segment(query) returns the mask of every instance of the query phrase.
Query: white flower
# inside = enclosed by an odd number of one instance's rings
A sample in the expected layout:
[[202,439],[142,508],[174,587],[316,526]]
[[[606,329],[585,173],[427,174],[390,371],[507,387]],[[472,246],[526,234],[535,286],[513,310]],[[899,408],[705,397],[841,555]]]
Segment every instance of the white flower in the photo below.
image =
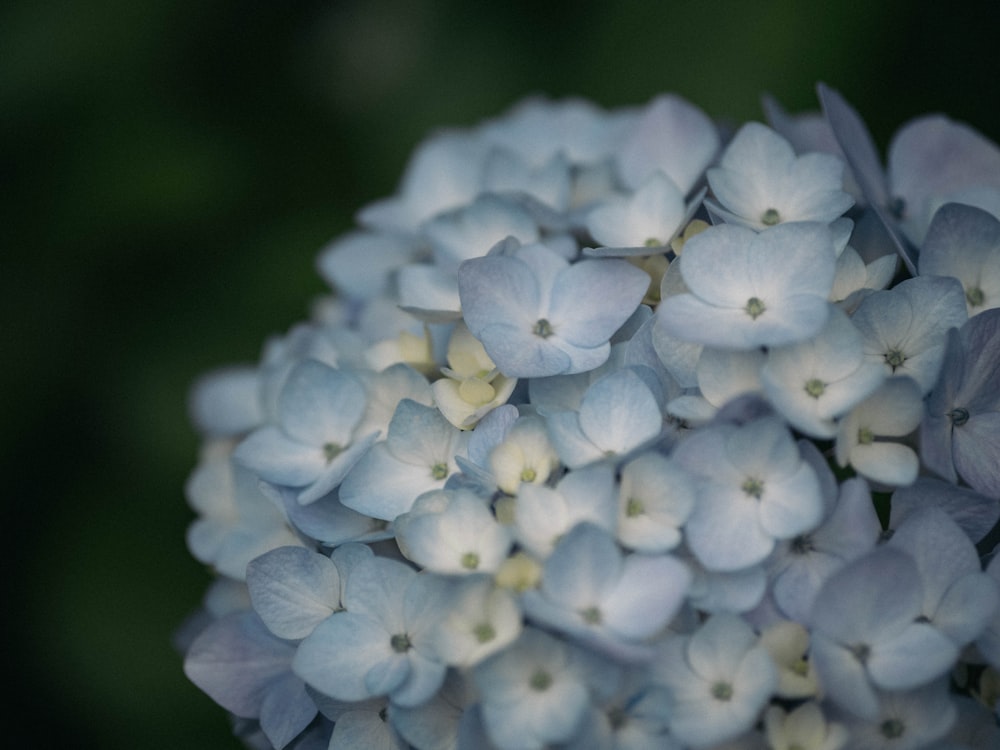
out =
[[655,678],[668,689],[672,734],[682,742],[697,748],[705,748],[737,736],[753,725],[777,686],[777,671],[767,651],[760,645],[754,632],[744,620],[732,614],[718,614],[712,616],[691,636],[676,636],[667,640],[654,666]]
[[491,510],[488,501],[468,491],[437,490],[426,493],[418,497],[409,511],[398,516],[395,521],[396,539],[401,552],[408,558],[427,570],[445,574],[471,574],[479,571],[494,572],[506,557],[512,543],[508,529],[498,523]]
[[695,501],[695,484],[685,471],[675,462],[655,452],[645,452],[626,464],[621,471],[618,510],[618,539],[624,546],[641,552],[652,553],[669,551],[681,542],[681,528],[693,509]]
[[950,277],[922,276],[901,282],[889,290],[875,292],[863,300],[852,317],[852,321],[861,333],[866,359],[885,368],[887,375],[912,377],[920,387],[922,395],[926,395],[936,383],[944,356],[945,335],[950,328],[962,326],[967,319],[965,299],[960,282]]
[[758,234],[748,229],[730,225],[712,227],[696,235],[686,243],[679,262],[681,274],[689,292],[665,298],[657,310],[662,328],[669,334],[683,340],[726,349],[751,349],[761,346],[778,346],[805,340],[821,330],[829,314],[827,302],[833,283],[836,261],[829,229],[818,223],[795,223],[774,227]]
[[587,228],[595,240],[602,245],[613,248],[648,248],[647,252],[665,252],[665,248],[680,230],[687,213],[683,194],[673,182],[661,172],[654,172],[631,196],[604,202],[587,215]]
[[796,344],[770,350],[761,372],[763,390],[771,404],[797,429],[813,437],[832,438],[836,433],[835,419],[845,413],[875,390],[885,377],[882,366],[865,360],[860,334],[847,316],[838,309],[831,307],[828,322],[815,338]]
[[516,495],[522,482],[544,484],[559,463],[558,455],[549,440],[545,423],[540,417],[526,416],[517,419],[504,438],[489,454],[489,464],[495,478],[497,487],[507,494]]
[[356,701],[383,695],[402,705],[416,705],[430,698],[442,684],[445,672],[444,664],[432,659],[428,641],[436,620],[441,614],[432,605],[443,584],[428,575],[419,576],[414,570],[397,561],[374,556],[358,563],[350,572],[343,598],[345,610],[336,612],[319,624],[299,646],[292,663],[293,670],[308,683],[323,693],[339,700]]
[[836,443],[836,458],[841,468],[850,465],[860,474],[875,482],[896,486],[910,485],[917,477],[920,461],[911,447],[885,438],[902,438],[914,432],[920,424],[923,416],[923,403],[919,386],[910,377],[894,377],[883,383],[880,388],[855,407],[840,421]]
[[878,691],[910,690],[927,684],[950,669],[958,654],[957,646],[932,625],[921,619],[924,594],[919,572],[912,558],[894,549],[881,548],[846,565],[831,576],[820,590],[810,616],[812,631],[811,657],[825,694],[839,706],[857,716],[872,720],[880,714]]
[[959,203],[950,203],[941,207],[934,215],[919,257],[919,270],[922,275],[950,276],[959,279],[964,289],[968,315],[972,316],[989,309],[1000,306],[1000,220],[987,211]]
[[582,719],[590,698],[585,678],[585,663],[580,653],[574,648],[535,628],[527,628],[513,645],[476,666],[473,675],[480,696],[482,717],[490,739],[502,750],[541,750],[548,744],[569,739]]
[[490,576],[474,575],[453,583],[448,598],[442,601],[443,611],[438,626],[429,636],[430,648],[438,659],[454,666],[470,667],[506,647],[518,637],[523,628],[521,610],[513,592],[495,585]]
[[643,378],[634,369],[626,368],[611,373],[594,382],[585,393],[578,412],[558,412],[546,414],[546,421],[551,442],[563,463],[572,469],[614,456],[621,456],[655,439],[661,432],[663,424],[657,399]]
[[726,148],[718,166],[708,170],[707,175],[713,194],[721,206],[711,204],[713,212],[728,222],[735,222],[759,231],[783,222],[831,222],[852,206],[854,200],[843,189],[843,162],[835,155],[824,153],[813,153],[797,156],[789,143],[770,128],[759,123],[744,124]]
[[503,374],[512,377],[540,377],[581,372],[595,368],[606,361],[610,352],[610,338],[631,315],[646,293],[649,276],[623,260],[609,259],[582,260],[572,265],[541,243],[521,246],[510,255],[496,254],[465,261],[458,270],[459,288],[465,322]]
[[649,651],[638,646],[663,629],[681,607],[691,576],[685,565],[674,557],[637,554],[623,555],[610,533],[592,524],[580,523],[563,536],[544,564],[540,586],[523,594],[526,613],[538,622],[559,630],[620,658],[643,658]]
[[707,569],[722,571],[738,570],[763,561],[774,547],[776,538],[789,538],[815,528],[821,519],[822,505],[819,482],[811,466],[804,462],[788,430],[777,418],[764,418],[740,427],[729,425],[712,426],[693,433],[680,443],[673,456],[680,465],[698,478],[696,505],[685,527],[688,546]]

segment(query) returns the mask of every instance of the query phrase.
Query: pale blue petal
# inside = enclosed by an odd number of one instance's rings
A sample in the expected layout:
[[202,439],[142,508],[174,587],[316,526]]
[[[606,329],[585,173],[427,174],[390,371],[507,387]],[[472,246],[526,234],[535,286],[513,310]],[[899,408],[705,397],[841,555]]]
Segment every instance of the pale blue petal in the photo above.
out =
[[344,607],[351,613],[363,613],[376,617],[382,628],[393,634],[405,632],[405,620],[403,613],[405,591],[414,582],[417,572],[402,562],[388,558],[375,556],[358,563],[349,572],[343,596]]
[[884,547],[850,563],[836,573],[825,583],[820,591],[810,616],[812,627],[844,645],[863,643],[871,644],[904,628],[921,614],[922,589],[918,572],[912,558],[898,551]]
[[[684,281],[690,291],[704,302],[714,306],[742,309],[747,304],[750,276],[756,261],[750,249],[757,235],[751,230],[730,225],[721,225],[697,234],[686,243],[679,261],[679,267]],[[668,322],[671,315],[666,315],[664,322]],[[668,304],[673,296],[663,301]]]
[[409,399],[403,399],[397,407],[389,426],[389,432],[386,443],[389,452],[399,461],[427,468],[428,472],[437,463],[450,458],[449,449],[459,431],[447,421],[438,409],[421,404]]
[[601,607],[604,625],[613,632],[626,638],[639,640],[653,636],[671,620],[684,601],[692,577],[688,567],[675,558],[668,556],[652,556],[640,554],[632,554],[624,558],[620,578],[610,595],[605,597]]
[[820,101],[827,119],[856,179],[868,200],[879,205],[887,205],[888,193],[884,171],[873,139],[863,120],[839,92],[821,83],[817,87]]
[[300,734],[316,716],[317,709],[302,680],[290,672],[289,674],[272,684],[262,703],[259,717],[261,728],[276,750],[281,750]]
[[399,688],[409,677],[411,673],[411,664],[407,654],[395,653],[391,657],[374,664],[365,675],[364,681],[365,687],[370,695],[387,695]]
[[878,441],[868,445],[857,445],[850,452],[850,462],[857,472],[873,481],[894,487],[909,485],[916,479],[919,471],[919,461],[912,449],[900,443]]
[[967,535],[976,544],[990,531],[1000,518],[1000,499],[980,494],[969,488],[961,487],[939,479],[928,477],[919,477],[913,485],[899,489],[892,495],[890,527],[895,529],[906,515],[926,507],[936,507],[944,510]]
[[589,523],[580,523],[562,537],[546,561],[543,569],[542,592],[552,602],[574,611],[598,604],[613,590],[622,573],[622,555],[613,538],[606,530]]
[[[534,335],[531,331],[538,319],[536,318],[526,325],[516,325],[504,322],[493,323],[480,330],[477,336],[501,373],[509,377],[526,378],[546,377],[570,372],[574,364],[571,355],[559,348],[550,340]],[[606,344],[602,361],[607,358],[608,348]]]
[[375,696],[367,686],[366,678],[372,668],[397,656],[391,645],[391,635],[375,616],[339,611],[320,624],[299,646],[292,663],[293,670],[307,683],[321,692],[338,700],[358,701]]
[[555,326],[558,336],[576,347],[589,348],[600,346],[608,342],[614,332],[626,322],[641,302],[650,282],[650,275],[625,261],[609,259],[605,260],[584,260],[574,264],[559,274],[552,289],[548,318]]
[[338,486],[357,462],[367,453],[378,437],[378,433],[372,433],[365,438],[355,442],[348,448],[340,453],[327,465],[325,469],[313,484],[298,494],[297,499],[298,503],[305,505],[311,504],[330,492]]
[[230,437],[249,431],[263,422],[264,417],[259,394],[260,383],[257,368],[249,366],[227,368],[209,373],[199,378],[192,387],[189,399],[189,410],[192,421],[200,432],[213,436]]
[[499,255],[473,259],[463,262],[458,271],[459,292],[464,320],[470,331],[479,339],[484,328],[501,323],[529,331],[537,321],[542,300],[538,282],[528,264],[519,258]]
[[663,171],[684,193],[690,192],[718,151],[720,140],[716,126],[702,111],[676,95],[661,95],[654,99],[642,112],[638,121],[617,154],[617,162],[624,184],[634,190],[657,170]]
[[721,679],[729,682],[739,664],[747,653],[757,642],[757,637],[746,621],[734,614],[718,614],[710,617],[690,638],[686,651],[687,661],[691,669],[704,681],[713,682]]
[[290,372],[278,400],[278,413],[281,426],[291,439],[310,445],[321,446],[327,443],[334,443],[342,447],[349,443],[354,429],[365,410],[366,396],[363,386],[354,376],[344,371],[332,368],[316,360],[304,360]]
[[585,436],[603,453],[623,454],[658,435],[663,425],[658,403],[643,379],[630,369],[623,369],[605,376],[594,383],[587,391],[579,410],[579,426]]
[[462,305],[459,296],[457,280],[454,273],[447,273],[439,267],[427,264],[411,264],[398,269],[396,274],[400,306],[406,310],[437,311],[436,317],[448,318],[451,314],[457,316]]
[[310,484],[321,474],[327,464],[322,448],[318,445],[308,445],[289,439],[278,427],[266,426],[255,431],[245,438],[237,447],[233,455],[234,460],[246,467],[266,481],[279,485],[295,487]]
[[954,664],[959,654],[959,649],[952,641],[931,625],[920,622],[913,622],[890,640],[879,642],[873,646],[866,666],[874,684],[885,690],[905,690],[917,687],[947,673]]
[[317,258],[317,267],[321,276],[341,294],[349,298],[369,299],[387,290],[390,272],[404,264],[415,252],[414,242],[403,234],[358,231],[346,234],[324,247]]
[[254,608],[267,626],[278,637],[295,640],[304,638],[323,620],[330,616],[340,605],[340,578],[337,568],[329,558],[302,547],[277,547],[254,560],[247,565],[247,585]]
[[810,660],[823,687],[824,692],[833,702],[857,716],[871,720],[877,719],[879,715],[879,703],[877,694],[870,682],[864,666],[848,649],[845,645],[834,641],[819,633],[813,633],[810,640]]
[[774,547],[774,538],[762,529],[758,519],[759,511],[756,503],[746,502],[746,498],[738,487],[733,489],[706,483],[699,495],[695,508],[685,527],[685,534],[689,547],[705,568],[712,571],[733,571],[748,567],[764,560]]
[[571,411],[550,413],[546,415],[546,427],[550,441],[563,464],[571,468],[577,468],[601,460],[604,456],[603,452],[584,434],[580,426],[579,413]]
[[263,702],[275,681],[289,674],[295,646],[271,634],[255,613],[245,611],[223,617],[210,625],[192,643],[185,657],[184,672],[190,680],[224,708],[240,717],[257,718]]
[[1000,600],[1000,590],[996,581],[984,573],[976,571],[960,578],[947,590],[933,619],[933,625],[952,640],[957,646],[964,646],[980,636],[994,617]]
[[404,707],[413,707],[424,703],[431,699],[441,686],[444,680],[447,669],[445,664],[431,660],[412,648],[407,654],[410,669],[406,680],[390,693],[390,699],[395,703]]

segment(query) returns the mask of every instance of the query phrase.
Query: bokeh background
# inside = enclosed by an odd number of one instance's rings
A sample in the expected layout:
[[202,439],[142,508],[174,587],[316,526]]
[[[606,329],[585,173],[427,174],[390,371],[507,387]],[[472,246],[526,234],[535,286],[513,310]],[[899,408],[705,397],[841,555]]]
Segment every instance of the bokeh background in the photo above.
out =
[[0,12],[0,443],[3,463],[3,607],[6,698],[2,734],[9,748],[237,748],[224,713],[184,679],[170,636],[200,601],[210,575],[186,553],[183,531],[193,518],[181,494],[198,446],[186,416],[186,389],[199,373],[220,365],[257,359],[263,339],[304,317],[311,299],[326,290],[313,268],[316,250],[349,227],[359,206],[393,191],[412,148],[431,128],[470,125],[533,93],[586,96],[607,107],[646,102],[658,92],[677,91],[718,119],[761,119],[759,95],[769,91],[793,111],[817,108],[814,84],[820,79],[841,90],[864,115],[882,148],[898,126],[914,115],[941,110],[1000,139],[995,26],[989,3],[882,0],[875,2],[608,1],[467,3],[450,0],[350,0],[322,2],[243,0],[34,0],[4,4]]

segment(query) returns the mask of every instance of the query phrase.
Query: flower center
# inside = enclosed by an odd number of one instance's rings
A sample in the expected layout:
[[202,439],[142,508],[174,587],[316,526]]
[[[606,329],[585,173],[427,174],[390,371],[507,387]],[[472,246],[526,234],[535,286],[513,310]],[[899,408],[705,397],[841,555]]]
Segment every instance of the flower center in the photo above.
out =
[[780,213],[775,208],[768,208],[761,216],[761,223],[767,226],[773,226],[781,222]]
[[396,634],[392,636],[391,635],[390,644],[393,650],[398,653],[406,653],[411,647],[411,643],[407,635],[405,634]]
[[480,558],[478,554],[474,552],[466,552],[461,559],[461,564],[465,569],[473,570],[477,568],[480,562]]
[[733,695],[733,688],[729,683],[721,682],[717,682],[712,686],[711,691],[712,696],[717,700],[726,702],[732,699]]
[[963,426],[968,420],[970,416],[968,410],[961,407],[957,407],[947,414],[951,418],[953,426],[958,427]]
[[890,213],[894,218],[899,219],[903,218],[906,210],[906,204],[905,199],[900,196],[891,197],[887,207]]
[[811,537],[807,535],[799,535],[794,538],[790,545],[790,550],[793,554],[802,555],[807,554],[815,549]]
[[602,617],[600,609],[594,605],[581,611],[581,616],[584,621],[585,622],[590,625],[595,625],[600,624]]
[[985,299],[984,293],[980,287],[971,287],[966,290],[966,298],[970,306],[975,307],[982,306]]
[[530,483],[535,481],[537,477],[537,472],[532,468],[529,467],[522,470],[520,477],[521,481]]
[[551,685],[553,681],[552,677],[547,671],[542,668],[538,668],[531,676],[529,683],[532,689],[539,692],[542,692],[548,689]]
[[861,643],[849,647],[848,649],[858,662],[862,664],[865,664],[870,655],[871,651],[870,647],[866,644]]
[[905,355],[899,349],[892,349],[884,354],[884,360],[892,369],[894,371],[899,367],[903,365],[906,359]]
[[484,622],[475,626],[473,633],[479,643],[482,644],[486,643],[492,640],[496,637],[496,632],[492,625]]
[[448,468],[446,464],[442,463],[437,463],[431,467],[431,474],[434,480],[442,480],[448,477]]
[[323,445],[323,452],[327,464],[331,463],[334,459],[338,455],[343,451],[343,447],[338,444],[332,442],[328,442]]
[[748,477],[741,486],[742,491],[748,495],[756,499],[760,499],[764,490],[764,481],[755,477]]
[[880,730],[884,737],[888,739],[895,739],[900,737],[904,734],[905,728],[902,722],[897,719],[888,719],[880,724]]
[[549,337],[554,334],[554,329],[547,319],[542,318],[538,320],[532,329],[532,333],[544,339]]
[[867,427],[863,427],[858,430],[858,434],[857,438],[860,445],[869,445],[873,443],[875,438],[873,431]]
[[664,244],[658,239],[654,237],[650,237],[645,240],[644,245],[646,247],[659,247]]
[[645,511],[643,502],[639,499],[634,497],[627,500],[625,512],[627,517],[632,518],[642,515]]
[[754,320],[762,314],[766,309],[764,303],[758,297],[751,297],[748,301],[745,307],[745,311]]
[[620,730],[627,722],[627,715],[623,709],[619,707],[612,707],[607,713],[608,722],[612,730]]
[[806,393],[817,400],[825,391],[825,383],[817,378],[812,378],[805,385],[805,389]]

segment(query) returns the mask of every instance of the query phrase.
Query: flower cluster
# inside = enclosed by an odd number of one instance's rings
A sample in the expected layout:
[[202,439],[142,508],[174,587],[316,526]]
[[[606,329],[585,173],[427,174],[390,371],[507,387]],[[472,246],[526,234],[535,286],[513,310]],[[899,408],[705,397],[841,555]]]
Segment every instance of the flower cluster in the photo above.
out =
[[267,342],[258,364],[209,373],[193,389],[192,414],[204,447],[186,494],[198,517],[188,530],[190,553],[218,573],[198,616],[182,631],[186,675],[233,716],[237,733],[254,748],[585,749],[955,750],[1000,747],[1000,556],[990,561],[1000,501],[1000,148],[967,126],[937,115],[910,120],[894,135],[884,164],[861,118],[835,90],[819,86],[820,112],[792,116],[765,98],[766,119],[728,131],[679,96],[660,96],[643,107],[606,112],[584,101],[531,100],[473,129],[440,132],[418,146],[396,194],[361,210],[357,230],[323,248],[317,266],[332,288],[306,321]]

